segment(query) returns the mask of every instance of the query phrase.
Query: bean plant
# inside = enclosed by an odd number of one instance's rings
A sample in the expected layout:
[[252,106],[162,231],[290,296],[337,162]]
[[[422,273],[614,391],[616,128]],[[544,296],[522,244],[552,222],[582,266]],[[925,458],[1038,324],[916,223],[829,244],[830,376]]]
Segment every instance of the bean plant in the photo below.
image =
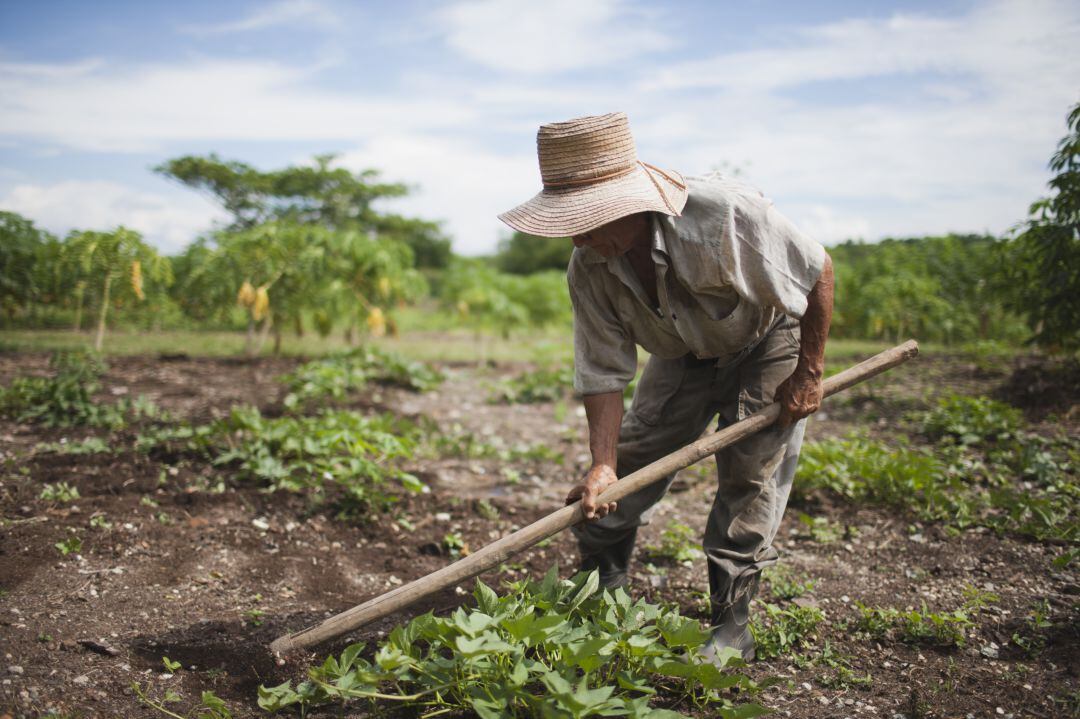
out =
[[475,608],[460,608],[445,618],[428,613],[394,629],[369,660],[363,657],[365,645],[356,643],[309,672],[308,679],[294,687],[289,683],[259,689],[259,705],[269,711],[362,701],[375,709],[397,703],[426,716],[458,711],[474,713],[484,719],[507,717],[567,717],[616,716],[662,719],[684,716],[681,707],[728,719],[760,716],[767,711],[755,703],[737,704],[729,690],[738,689],[740,699],[756,691],[756,685],[736,669],[744,665],[735,650],[724,652],[715,664],[704,660],[697,651],[711,635],[697,621],[681,616],[677,610],[631,599],[624,590],[601,590],[597,573],[582,573],[570,580],[560,580],[555,567],[542,579],[513,583],[502,597],[479,581],[474,592]]

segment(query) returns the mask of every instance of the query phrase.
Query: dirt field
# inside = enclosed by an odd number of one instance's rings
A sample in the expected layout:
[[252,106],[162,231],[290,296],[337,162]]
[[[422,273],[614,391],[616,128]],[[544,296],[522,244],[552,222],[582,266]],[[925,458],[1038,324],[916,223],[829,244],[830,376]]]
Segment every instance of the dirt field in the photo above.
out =
[[[441,543],[454,530],[475,548],[558,507],[573,478],[588,462],[580,403],[504,406],[485,403],[495,380],[526,367],[454,365],[439,390],[422,395],[391,388],[371,388],[350,404],[435,420],[508,445],[541,442],[561,452],[565,460],[516,463],[508,474],[497,460],[432,459],[409,467],[433,488],[368,521],[342,521],[298,496],[230,484],[228,468],[150,456],[133,451],[134,428],[117,432],[109,441],[114,452],[76,455],[37,450],[38,444],[110,436],[101,430],[57,430],[0,421],[0,653],[0,706],[9,716],[164,716],[138,702],[130,686],[136,681],[154,698],[171,688],[185,700],[169,707],[181,714],[210,688],[240,717],[263,715],[255,704],[256,687],[303,676],[303,666],[276,667],[266,648],[270,640],[451,562]],[[853,506],[816,495],[790,506],[777,544],[790,574],[817,582],[797,603],[825,611],[811,650],[754,663],[748,672],[757,680],[778,679],[758,699],[784,717],[1067,717],[1080,713],[1080,591],[1075,562],[1060,569],[1050,565],[1063,546],[974,529],[955,534],[892,510]],[[808,440],[841,435],[860,425],[883,437],[895,436],[898,415],[946,388],[1013,399],[1036,398],[1025,410],[1038,431],[1076,430],[1075,387],[1041,386],[1037,368],[1010,380],[1011,368],[990,371],[966,360],[930,356],[831,402],[811,422]],[[102,395],[112,397],[145,395],[178,417],[207,421],[239,403],[255,404],[268,414],[280,411],[282,388],[274,379],[299,360],[265,359],[252,363],[215,359],[111,358]],[[967,585],[1000,597],[979,615],[963,646],[943,649],[897,641],[864,641],[840,627],[858,601],[868,605],[947,611],[958,607]],[[705,619],[706,568],[700,558],[685,565],[638,562],[632,593],[677,602],[686,613]],[[701,533],[714,479],[706,467],[686,469],[642,537],[642,545],[656,543],[668,522],[678,521]],[[527,572],[540,574],[556,561],[571,574],[577,554],[569,536],[562,536],[484,579],[493,586]],[[0,383],[48,369],[45,354],[0,353]],[[1050,612],[1036,652],[1016,645],[1013,635],[1029,636],[1029,614],[1044,601]],[[837,542],[816,540],[798,518],[804,512],[847,529]],[[77,486],[81,498],[61,504],[40,499],[42,484],[62,481]],[[445,611],[464,601],[467,591],[447,592],[417,609]],[[79,553],[61,556],[54,545],[69,535],[75,528],[84,542]],[[370,646],[404,616],[398,616],[358,633]],[[846,671],[816,660],[826,649],[845,660]],[[184,666],[173,676],[164,673],[163,655]],[[345,643],[321,648],[314,661]],[[760,598],[776,603],[767,586]],[[495,518],[480,499],[500,510]]]

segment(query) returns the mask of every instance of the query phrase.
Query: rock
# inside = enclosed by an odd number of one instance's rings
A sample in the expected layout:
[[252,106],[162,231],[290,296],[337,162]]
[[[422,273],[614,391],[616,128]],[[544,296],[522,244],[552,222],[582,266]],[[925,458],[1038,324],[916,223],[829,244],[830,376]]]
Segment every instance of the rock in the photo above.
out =
[[84,685],[88,684],[90,680],[88,675],[80,675],[76,677],[72,680],[74,684],[79,685]]
[[19,665],[9,665],[7,668],[8,673],[14,675],[24,675],[24,668]]

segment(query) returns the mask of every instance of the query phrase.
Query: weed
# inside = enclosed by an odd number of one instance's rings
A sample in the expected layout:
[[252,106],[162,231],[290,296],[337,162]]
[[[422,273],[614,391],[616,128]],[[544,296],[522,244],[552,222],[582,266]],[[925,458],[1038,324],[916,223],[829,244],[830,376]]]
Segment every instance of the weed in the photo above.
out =
[[[420,423],[420,431],[425,437],[425,455],[437,457],[457,457],[471,459],[495,459],[505,462],[528,461],[562,463],[563,459],[562,453],[542,443],[531,445],[521,444],[506,446],[499,437],[494,437],[498,444],[481,439],[476,434],[466,431],[458,424],[453,425],[448,432],[443,432],[430,418],[423,418]],[[513,478],[507,477],[508,482],[517,483]]]
[[138,682],[131,684],[132,690],[140,703],[173,719],[232,719],[232,714],[223,700],[212,691],[204,690],[201,694],[199,706],[195,707],[195,713],[184,715],[170,710],[166,705],[180,703],[183,698],[176,692],[168,688],[160,700],[152,700]]
[[651,558],[681,563],[691,562],[704,556],[695,533],[689,526],[672,520],[662,532],[659,545],[650,545],[645,548]]
[[758,716],[766,711],[755,705],[736,706],[720,693],[733,688],[752,693],[757,685],[732,669],[742,665],[735,651],[722,655],[722,668],[702,660],[697,651],[710,635],[696,621],[640,599],[634,603],[624,591],[598,591],[598,575],[593,572],[560,582],[555,568],[543,580],[515,583],[503,597],[478,581],[475,609],[460,608],[444,619],[429,613],[393,630],[369,661],[360,657],[364,645],[356,644],[309,671],[309,678],[294,689],[289,681],[276,687],[259,687],[259,705],[270,712],[293,706],[302,709],[335,701],[364,700],[377,707],[397,702],[419,715],[472,712],[484,719],[512,716],[586,716],[677,717],[683,715],[649,707],[649,699],[660,691],[676,701],[693,703],[697,711],[726,718]]
[[982,445],[1001,442],[1015,436],[1022,422],[1021,412],[1008,405],[985,397],[970,397],[953,394],[939,400],[935,408],[929,411],[909,414],[907,419],[914,422],[921,432],[932,441],[946,440],[963,445]]
[[90,528],[107,530],[112,528],[112,523],[107,520],[105,514],[96,514],[90,517],[89,524]]
[[753,634],[758,658],[766,659],[801,650],[810,646],[814,638],[814,632],[825,616],[821,610],[815,607],[804,607],[794,606],[785,608],[769,603],[762,603],[765,610],[765,621],[751,620],[751,630]]
[[853,602],[860,613],[855,628],[877,639],[893,636],[904,642],[914,644],[931,644],[944,647],[965,645],[966,639],[966,630],[975,625],[972,618],[988,605],[998,601],[997,595],[968,587],[965,591],[965,602],[955,610],[943,612],[930,612],[924,603],[920,610],[900,610],[892,608],[868,607],[857,601]]
[[791,600],[804,595],[812,591],[815,585],[814,581],[803,576],[796,579],[788,568],[779,565],[775,565],[764,570],[763,577],[768,584],[771,593],[776,599]]
[[484,518],[490,521],[494,521],[498,519],[500,515],[500,510],[486,499],[482,498],[476,504],[477,513]]
[[59,551],[62,556],[68,556],[69,554],[78,553],[82,550],[82,540],[76,536],[71,536],[53,545]]
[[38,444],[35,448],[35,453],[42,453],[49,452],[66,455],[80,455],[104,453],[111,453],[112,451],[108,444],[102,439],[98,437],[90,437],[79,442],[69,442],[63,441]]
[[1012,642],[1026,652],[1030,658],[1039,654],[1045,646],[1047,641],[1044,630],[1054,627],[1049,618],[1051,612],[1049,602],[1044,599],[1034,605],[1026,620],[1026,630],[1025,635],[1015,631],[1012,636]]
[[553,402],[564,398],[573,385],[573,366],[559,366],[528,371],[501,382],[493,396],[488,401],[492,403],[523,404]]
[[266,418],[254,407],[234,407],[229,416],[208,425],[180,425],[138,437],[137,446],[144,450],[174,446],[201,456],[216,465],[236,467],[241,479],[257,482],[274,490],[309,491],[321,498],[329,487],[339,487],[343,495],[338,499],[342,512],[351,514],[371,508],[384,509],[395,499],[385,488],[390,481],[396,481],[411,492],[424,492],[427,488],[416,477],[400,469],[399,463],[413,456],[419,437],[416,425],[389,415],[367,417],[347,410],[328,410],[314,416]]
[[70,502],[80,498],[80,495],[77,487],[71,485],[66,482],[62,481],[55,484],[45,484],[43,487],[39,496],[41,500],[56,502]]
[[245,611],[243,615],[246,623],[254,627],[261,626],[263,622],[262,617],[265,615],[265,611],[257,608],[253,608]]
[[442,544],[452,558],[469,555],[469,547],[460,533],[456,532],[450,532],[444,536]]
[[289,374],[282,376],[281,381],[288,387],[288,393],[284,401],[286,407],[294,408],[310,400],[324,398],[341,399],[349,393],[360,390],[372,382],[399,386],[416,391],[428,391],[438,386],[444,379],[443,374],[427,365],[375,347],[365,346],[346,353],[305,363]]
[[810,537],[817,543],[830,544],[844,539],[847,534],[846,528],[831,521],[826,517],[813,517],[804,513],[800,513],[798,520],[808,531]]
[[181,662],[171,660],[166,656],[162,656],[162,662],[166,672],[170,674],[174,674],[182,668]]

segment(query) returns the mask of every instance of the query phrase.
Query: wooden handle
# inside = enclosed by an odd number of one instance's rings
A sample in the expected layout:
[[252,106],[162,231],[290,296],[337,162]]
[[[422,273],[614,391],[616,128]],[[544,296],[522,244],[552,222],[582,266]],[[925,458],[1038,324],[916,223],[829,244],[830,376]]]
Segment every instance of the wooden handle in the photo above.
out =
[[[458,584],[502,563],[514,555],[583,520],[584,515],[580,501],[556,511],[443,568],[340,613],[312,627],[276,638],[269,646],[276,654],[309,647],[339,636],[390,614],[444,589]],[[621,479],[606,489],[597,499],[598,504],[617,501],[750,435],[773,423],[779,415],[780,405],[774,402],[743,420],[702,438]],[[829,396],[879,374],[918,355],[918,345],[913,339],[838,373],[823,383],[824,396]]]

